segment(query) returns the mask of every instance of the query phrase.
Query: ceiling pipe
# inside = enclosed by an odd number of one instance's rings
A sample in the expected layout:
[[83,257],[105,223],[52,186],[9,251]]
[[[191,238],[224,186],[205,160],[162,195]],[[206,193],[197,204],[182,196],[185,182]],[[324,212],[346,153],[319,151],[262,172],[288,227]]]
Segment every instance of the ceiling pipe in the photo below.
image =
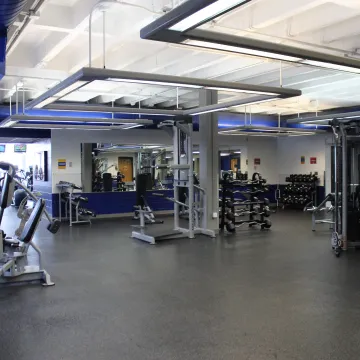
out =
[[8,55],[14,50],[21,36],[24,32],[27,27],[31,22],[33,20],[33,16],[38,12],[39,12],[41,8],[44,4],[46,0],[38,0],[35,6],[34,6],[27,12],[23,21],[21,25],[15,32],[11,38],[9,40],[7,44],[6,50]]
[[[105,15],[106,9],[106,5],[118,5],[131,7],[145,10],[153,14],[161,15],[164,12],[155,12],[148,8],[143,6],[125,2],[121,2],[121,3],[116,0],[101,0],[93,6],[90,13],[89,18],[89,67],[92,68],[92,26],[93,16],[96,10],[101,10]],[[104,69],[105,67],[105,18],[103,18],[103,51],[104,53],[103,55]]]

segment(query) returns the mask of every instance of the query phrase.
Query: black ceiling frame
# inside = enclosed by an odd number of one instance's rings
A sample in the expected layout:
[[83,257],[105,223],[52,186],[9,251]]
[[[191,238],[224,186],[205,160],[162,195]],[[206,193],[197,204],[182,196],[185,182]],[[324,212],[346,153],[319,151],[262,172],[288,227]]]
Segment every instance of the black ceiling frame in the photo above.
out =
[[[156,20],[147,26],[142,29],[140,34],[142,39],[150,39],[164,41],[160,40],[162,31],[167,30],[174,25],[212,4],[220,0],[188,0]],[[233,6],[214,16],[210,18],[205,19],[194,26],[187,29],[187,31],[195,28],[204,24],[205,23],[225,14],[226,13],[231,11],[240,6],[242,6],[250,2],[252,0],[245,0],[241,3]]]
[[[223,45],[252,50],[267,52],[281,56],[299,58],[296,60],[283,60],[283,61],[296,64],[316,67],[326,70],[334,70],[360,74],[360,61],[353,59],[285,45],[248,38],[239,36],[198,29],[199,26],[237,8],[249,3],[252,0],[248,0],[232,7],[210,19],[208,18],[183,32],[169,29],[174,25],[194,14],[200,10],[216,2],[216,0],[189,0],[157,19],[153,22],[145,27],[140,32],[141,38],[151,40],[184,45],[199,49],[213,50],[228,53],[232,51],[216,48],[216,45]],[[214,47],[203,47],[186,44],[186,40],[191,40],[202,41],[214,44]],[[264,58],[276,59],[277,58],[263,55]],[[323,64],[311,64],[305,62],[310,61]],[[245,53],[234,51],[233,53],[240,55]],[[338,67],[345,67],[345,69],[337,68]]]

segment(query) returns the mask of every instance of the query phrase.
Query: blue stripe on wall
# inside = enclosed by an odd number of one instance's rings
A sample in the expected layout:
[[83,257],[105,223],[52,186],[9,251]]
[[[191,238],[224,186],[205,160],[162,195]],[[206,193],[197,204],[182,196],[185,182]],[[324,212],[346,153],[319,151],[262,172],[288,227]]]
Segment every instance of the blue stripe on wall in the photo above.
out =
[[[114,215],[134,212],[134,205],[136,205],[136,192],[132,191],[133,192],[114,192],[92,193],[75,193],[88,198],[88,203],[84,203],[82,206],[96,212],[99,215]],[[173,190],[162,190],[160,191],[149,191],[148,193],[147,200],[153,211],[166,211],[174,209],[174,203],[165,199],[164,198],[152,195],[153,192],[164,194],[166,196],[173,197]],[[59,193],[52,193],[52,214],[55,218],[59,216]],[[64,207],[62,213],[64,216]]]

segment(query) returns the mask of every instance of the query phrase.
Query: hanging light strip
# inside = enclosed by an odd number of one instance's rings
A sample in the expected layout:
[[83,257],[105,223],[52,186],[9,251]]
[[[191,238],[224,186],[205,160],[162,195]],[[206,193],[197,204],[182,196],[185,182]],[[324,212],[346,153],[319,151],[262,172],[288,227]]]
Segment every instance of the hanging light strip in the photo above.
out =
[[188,45],[197,47],[246,55],[255,56],[312,66],[328,70],[341,71],[360,74],[360,61],[354,59],[337,56],[269,42],[212,31],[200,30],[199,26],[248,3],[250,1],[232,0],[193,0],[185,2],[159,18],[142,29],[140,33],[141,38],[171,43]]

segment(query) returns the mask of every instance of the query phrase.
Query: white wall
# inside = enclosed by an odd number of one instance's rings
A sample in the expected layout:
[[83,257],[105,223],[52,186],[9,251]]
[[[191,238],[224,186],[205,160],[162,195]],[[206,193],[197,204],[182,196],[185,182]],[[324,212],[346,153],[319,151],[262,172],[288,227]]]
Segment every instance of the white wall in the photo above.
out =
[[[278,139],[278,166],[279,180],[280,184],[285,184],[285,177],[291,174],[306,174],[318,172],[320,180],[320,185],[324,186],[324,174],[326,167],[326,141],[329,136],[327,135],[317,135],[313,136],[308,136],[281,138]],[[310,164],[310,157],[317,157],[317,164]],[[301,156],[305,156],[305,164],[301,164]]]
[[[318,171],[322,184],[324,183],[325,159],[325,140],[332,137],[324,135],[283,138],[234,136],[219,135],[219,149],[238,149],[242,151],[241,162],[242,171],[246,166],[246,160],[248,160],[248,171],[250,176],[256,171],[261,173],[267,180],[269,184],[284,183],[285,176],[294,173],[308,173]],[[59,180],[63,180],[81,184],[81,166],[80,143],[109,143],[134,144],[153,144],[172,145],[172,140],[164,131],[152,130],[106,131],[52,130],[52,167],[53,189],[56,193],[56,184]],[[57,165],[58,159],[67,159],[67,170],[58,170]],[[199,144],[200,133],[196,132],[192,138],[195,145]],[[317,165],[309,165],[309,157],[317,157]],[[300,156],[306,156],[306,165],[300,165]],[[261,164],[256,166],[253,159],[260,158]],[[114,160],[116,164],[118,155],[114,154]]]
[[[262,177],[266,179],[268,184],[277,184],[278,175],[277,162],[277,138],[261,137],[249,137],[247,149],[248,153],[248,172],[250,177],[255,172],[259,172],[262,176]],[[260,165],[255,165],[254,159],[260,159]]]

